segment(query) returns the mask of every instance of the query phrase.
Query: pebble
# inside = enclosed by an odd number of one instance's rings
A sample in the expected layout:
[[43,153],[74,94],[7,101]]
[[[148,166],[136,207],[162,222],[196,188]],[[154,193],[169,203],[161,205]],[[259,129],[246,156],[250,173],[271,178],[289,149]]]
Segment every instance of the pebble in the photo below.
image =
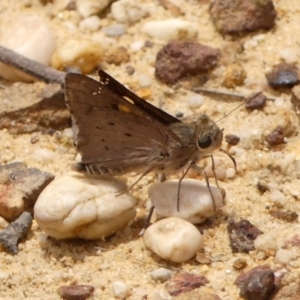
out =
[[100,44],[88,39],[78,38],[80,39],[70,39],[63,42],[55,51],[52,57],[51,63],[53,67],[60,70],[64,70],[68,68],[76,68],[80,69],[83,74],[87,74],[94,70],[102,59],[102,50]]
[[106,52],[105,57],[105,61],[110,64],[114,64],[114,65],[118,66],[125,63],[129,62],[130,58],[130,56],[126,48],[121,46],[120,47],[114,48],[111,49]]
[[100,28],[101,24],[100,18],[99,17],[94,15],[95,16],[91,16],[84,19],[79,23],[79,28],[85,30],[85,29],[91,31],[91,32],[96,31]]
[[102,1],[96,0],[76,0],[76,6],[77,10],[83,18],[86,18],[90,16],[98,14],[104,10],[112,1],[113,0],[100,0]]
[[277,263],[282,265],[286,265],[290,263],[290,262],[295,260],[295,258],[297,258],[293,251],[290,249],[282,249],[282,248],[277,250],[274,259],[274,263]]
[[178,263],[187,261],[194,257],[199,250],[203,247],[203,239],[201,234],[195,226],[188,222],[181,219],[172,217],[173,218],[169,218],[163,219],[155,223],[146,229],[143,238],[145,245],[159,256],[165,259]]
[[237,64],[232,64],[228,66],[227,67],[224,74],[223,85],[228,88],[234,88],[237,86],[241,86],[244,82],[247,76],[247,74],[245,70],[241,65]]
[[116,297],[121,299],[125,299],[131,295],[131,292],[129,286],[124,283],[120,281],[116,281],[112,283],[113,292],[115,296]]
[[134,218],[136,213],[135,209],[136,199],[127,193],[117,196],[117,192],[123,191],[126,187],[124,183],[118,180],[114,179],[107,180],[88,177],[78,173],[72,172],[56,179],[50,184],[44,190],[40,195],[34,207],[34,212],[36,221],[42,230],[48,235],[58,239],[76,238],[91,239],[100,239],[108,236],[125,227],[130,220]]
[[236,34],[246,32],[254,31],[262,29],[267,30],[271,29],[275,25],[276,13],[272,0],[268,0],[260,1],[262,0],[245,1],[241,2],[240,0],[214,0],[210,5],[210,11],[211,17],[218,31],[222,33]]
[[172,297],[167,291],[163,290],[157,290],[152,294],[150,299],[157,300],[170,300],[174,299]]
[[279,145],[284,143],[285,136],[283,130],[282,126],[277,126],[273,131],[265,136],[265,140],[270,144],[268,145],[274,146]]
[[250,110],[259,109],[263,109],[265,106],[267,98],[262,92],[257,92],[259,93],[256,93],[247,98],[245,105],[245,108]]
[[191,109],[198,108],[204,103],[204,98],[203,96],[198,94],[195,94],[190,97],[189,96],[188,104]]
[[297,48],[285,48],[280,51],[279,52],[279,56],[287,63],[292,64],[296,64],[298,61],[298,52]]
[[160,268],[155,270],[150,273],[151,278],[156,281],[164,282],[171,278],[171,277],[173,273],[171,270],[164,268]]
[[111,37],[115,37],[122,36],[126,31],[126,26],[125,26],[122,24],[114,24],[116,25],[106,26],[108,27],[103,27],[103,29],[102,29],[106,36]]
[[[0,44],[5,47],[10,49],[28,58],[45,65],[50,65],[51,57],[55,49],[55,39],[51,29],[46,21],[38,15],[32,14],[26,14],[15,17],[10,24],[9,29],[3,33],[0,39]],[[19,81],[30,82],[34,81],[34,78],[16,69],[0,63],[0,76],[11,81]]]
[[257,237],[263,233],[263,232],[253,225],[247,220],[242,220],[237,222],[233,220],[230,220],[227,226],[227,229],[229,234],[230,246],[232,250],[233,253],[249,253],[249,251],[255,250],[254,245],[254,241]]
[[275,288],[275,276],[273,270],[269,268],[261,266],[259,266],[250,270],[246,273],[241,275],[236,281],[237,285],[240,286],[240,295],[243,299],[248,300],[266,300],[270,299],[270,295],[271,295]]
[[298,72],[299,72],[298,68],[291,64],[285,63],[282,63],[275,65],[271,71],[266,74],[266,77],[269,85],[273,88],[291,88],[296,85],[300,83],[299,78]]
[[[208,279],[202,275],[199,275],[191,273],[179,273],[174,276],[169,280],[166,282],[165,287],[168,292],[171,296],[176,296],[176,298],[181,294],[186,294],[186,293],[196,289],[209,283]],[[193,297],[191,298],[187,298],[190,299],[206,299],[202,297]]]
[[225,135],[225,141],[229,144],[233,146],[238,144],[240,140],[240,137],[236,135],[232,134],[229,134]]
[[[203,222],[208,218],[216,214],[218,210],[223,204],[224,201],[221,190],[214,186],[210,185],[210,188],[214,198],[214,202],[212,198],[206,183],[193,179],[184,179],[181,183],[179,203],[179,212],[177,209],[177,196],[179,181],[177,180],[171,180],[159,183],[154,183],[149,187],[148,192],[151,201],[155,207],[156,213],[159,218],[164,217],[175,217],[180,218],[195,224]],[[214,209],[214,203],[215,201],[216,209]]]
[[198,27],[194,24],[190,22],[178,19],[166,19],[168,20],[149,21],[142,27],[142,31],[151,37],[160,39],[168,41],[172,39],[181,39],[192,38],[196,36],[198,32]]
[[31,227],[32,223],[32,215],[28,212],[23,212],[20,217],[8,225],[4,230],[0,232],[0,245],[9,253],[14,255],[18,253],[18,244],[20,240],[24,240],[24,239],[27,235]]
[[95,289],[93,286],[87,285],[80,285],[74,284],[72,285],[59,287],[58,291],[57,292],[59,296],[63,299],[68,300],[84,300],[92,296]]
[[111,6],[111,12],[112,16],[117,22],[122,23],[134,23],[138,22],[142,19],[150,14],[151,10],[151,5],[140,2],[135,2],[131,0],[121,0],[114,2]]
[[26,164],[19,162],[0,166],[0,176],[1,180],[0,187],[1,191],[0,204],[0,215],[8,221],[12,221],[19,217],[24,211],[30,208],[31,209],[35,203],[39,195],[46,186],[54,179],[54,175],[46,172],[43,172],[35,168],[28,168]]
[[179,80],[188,75],[199,75],[212,69],[218,62],[221,54],[220,50],[197,43],[188,41],[172,40],[162,47],[157,54],[155,65],[155,73],[156,77],[165,83],[170,84],[175,84]]
[[140,73],[138,76],[138,83],[141,88],[151,87],[150,86],[152,85],[153,81],[151,77],[144,73]]

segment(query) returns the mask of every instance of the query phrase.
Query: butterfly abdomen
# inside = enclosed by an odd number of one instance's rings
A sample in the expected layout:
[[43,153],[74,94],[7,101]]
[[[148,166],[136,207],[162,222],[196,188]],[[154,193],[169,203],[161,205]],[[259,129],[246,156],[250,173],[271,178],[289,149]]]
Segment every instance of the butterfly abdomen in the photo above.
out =
[[99,164],[93,163],[95,164],[93,164],[78,163],[74,165],[73,164],[72,169],[78,172],[85,173],[93,176],[102,177],[111,177],[119,175],[122,175],[123,173],[120,169],[116,168],[112,169],[102,166]]

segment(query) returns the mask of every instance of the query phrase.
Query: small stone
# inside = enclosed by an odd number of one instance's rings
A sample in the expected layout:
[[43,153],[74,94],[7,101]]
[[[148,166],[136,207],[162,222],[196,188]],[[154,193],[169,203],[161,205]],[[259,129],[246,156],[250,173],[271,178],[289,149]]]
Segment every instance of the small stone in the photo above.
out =
[[275,210],[270,212],[271,216],[273,216],[275,218],[283,220],[287,222],[297,222],[299,216],[295,211],[279,209],[277,209]]
[[158,52],[155,64],[155,76],[167,84],[173,84],[182,78],[188,75],[196,75],[203,72],[206,72],[214,67],[218,62],[220,55],[220,50],[202,45],[198,43],[174,40],[167,44]]
[[284,143],[284,139],[285,137],[284,135],[282,126],[277,126],[273,131],[265,136],[265,140],[272,146],[280,145],[280,144]]
[[102,12],[112,1],[113,0],[100,0],[102,1],[96,0],[76,0],[76,4],[77,10],[83,18],[86,18],[93,15],[96,15]]
[[237,136],[233,134],[229,134],[225,135],[225,141],[229,144],[233,146],[238,144],[240,140],[240,137]]
[[174,299],[172,297],[167,291],[163,290],[158,290],[156,291],[152,294],[150,299],[157,300],[170,300]]
[[191,96],[188,101],[189,101],[189,106],[191,109],[198,108],[204,103],[204,98],[203,96],[198,94],[195,94]]
[[131,292],[129,286],[124,283],[120,281],[114,281],[112,285],[114,296],[121,299],[125,299],[131,295]]
[[291,88],[296,85],[299,84],[298,68],[290,64],[286,63],[281,63],[274,66],[271,72],[267,73],[266,76],[269,85],[275,89],[280,88]]
[[189,260],[196,255],[197,251],[199,251],[203,246],[203,239],[200,233],[195,226],[188,222],[180,219],[172,217],[173,218],[169,218],[163,219],[155,223],[146,229],[143,238],[145,245],[159,256],[165,259],[175,262],[184,262]]
[[[171,296],[177,296],[184,293],[191,291],[205,285],[210,282],[203,276],[190,273],[179,273],[165,283],[165,287],[168,292]],[[201,299],[203,298],[199,298],[197,299]]]
[[111,37],[115,37],[122,36],[126,31],[126,27],[122,24],[117,24],[113,25],[110,26],[106,27],[105,27],[102,29],[106,36]]
[[151,272],[150,275],[153,280],[158,281],[164,282],[168,280],[172,277],[173,272],[171,270],[164,268],[160,268]]
[[0,186],[1,190],[0,207],[0,215],[7,220],[14,220],[20,216],[24,211],[33,207],[39,195],[46,186],[54,179],[54,175],[39,170],[35,168],[27,168],[26,164],[17,162],[11,164],[0,166]]
[[34,208],[35,219],[42,230],[47,234],[57,239],[77,238],[90,239],[100,239],[108,236],[125,227],[129,221],[135,217],[135,209],[136,199],[127,193],[117,196],[117,192],[121,192],[126,189],[126,185],[122,182],[116,179],[99,179],[85,176],[74,172],[56,179],[42,192],[37,201]]
[[237,86],[241,86],[246,78],[247,74],[243,67],[241,65],[237,64],[232,64],[228,66],[227,67],[224,74],[223,85],[228,88],[233,88]]
[[261,92],[259,92],[252,95],[247,99],[245,104],[245,108],[250,110],[259,109],[263,109],[266,103],[267,97]]
[[63,299],[68,300],[84,300],[92,296],[94,291],[94,287],[89,285],[79,285],[75,284],[73,285],[65,286],[61,286],[58,290],[57,292],[59,296]]
[[209,264],[211,263],[211,259],[204,255],[206,254],[199,252],[198,252],[195,259],[198,263],[203,264]]
[[232,220],[227,224],[227,229],[229,234],[230,242],[230,246],[233,252],[247,253],[252,250],[254,250],[254,241],[257,237],[258,235],[262,234],[262,231],[261,231],[253,225],[247,220],[242,220],[238,222]]
[[236,279],[236,283],[240,288],[240,297],[246,300],[268,300],[275,288],[274,280],[275,278],[273,270],[267,267],[258,266],[250,270],[246,273]]
[[283,265],[287,265],[291,263],[291,262],[295,260],[296,256],[294,252],[289,249],[278,249],[275,255],[274,259],[274,263],[277,263]]
[[296,64],[298,61],[298,52],[297,48],[289,47],[287,48],[283,48],[279,53],[280,57],[287,63],[292,64]]
[[300,114],[300,85],[297,85],[292,88],[291,100],[290,98],[290,100],[293,105],[295,110],[298,115]]
[[235,260],[233,264],[233,268],[236,270],[240,270],[244,269],[247,265],[247,261],[246,260],[242,258],[239,258]]
[[[155,207],[156,214],[159,218],[168,217],[175,217],[183,219],[191,223],[196,224],[203,222],[208,218],[216,214],[219,208],[223,205],[224,199],[221,190],[214,186],[210,185],[210,191],[206,184],[194,179],[183,179],[181,183],[179,199],[179,211],[176,202],[179,185],[179,180],[170,180],[163,182],[153,184],[149,187],[148,192],[151,201]],[[212,192],[213,198],[212,200],[211,194]]]
[[72,40],[67,40],[57,48],[52,57],[52,61],[51,63],[53,67],[60,70],[64,70],[70,67],[75,67],[81,70],[82,73],[87,74],[94,70],[102,59],[102,50],[100,44],[97,43],[91,40],[83,39],[70,39]]
[[[32,14],[22,14],[12,19],[14,20],[11,22],[8,30],[5,30],[0,39],[0,44],[5,47],[14,51],[28,58],[47,66],[50,65],[51,57],[55,49],[55,39],[51,29],[46,21],[38,15]],[[0,76],[11,81],[18,81],[31,82],[35,80],[35,78],[24,73],[14,68],[1,63],[0,64]]]
[[142,31],[151,37],[160,39],[168,41],[172,39],[189,39],[194,37],[197,35],[198,29],[196,25],[190,22],[178,19],[166,19],[168,20],[150,21],[143,26]]
[[84,19],[79,23],[79,28],[85,30],[89,30],[89,31],[93,32],[99,29],[101,25],[101,22],[99,17],[94,15],[95,16],[91,16]]
[[0,234],[0,243],[6,251],[12,254],[17,254],[18,252],[18,242],[26,236],[31,226],[32,222],[32,217],[30,213],[26,212],[24,212],[19,218],[7,226]]
[[222,33],[236,34],[246,32],[256,31],[261,29],[265,30],[269,30],[274,26],[276,17],[276,12],[272,0],[255,0],[251,1],[229,0],[214,0],[210,6],[210,13],[213,21],[218,31]]
[[130,56],[126,48],[124,47],[119,47],[109,50],[105,55],[105,59],[108,64],[113,64],[117,66],[122,65],[120,64],[126,63],[130,60]]
[[121,0],[114,2],[111,6],[111,12],[112,16],[117,22],[122,23],[134,23],[138,22],[143,18],[149,15],[151,10],[151,5],[140,2],[142,3],[137,3],[133,1],[129,0]]

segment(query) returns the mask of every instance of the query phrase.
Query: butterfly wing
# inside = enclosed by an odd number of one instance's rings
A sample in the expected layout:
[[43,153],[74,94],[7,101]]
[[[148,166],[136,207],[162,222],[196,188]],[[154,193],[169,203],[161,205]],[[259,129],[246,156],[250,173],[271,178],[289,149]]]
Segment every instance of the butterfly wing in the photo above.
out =
[[[82,156],[82,163],[87,164],[97,164],[101,168],[109,171],[112,175],[116,173],[120,174],[135,171],[143,171],[143,168],[147,168],[154,167],[168,157],[171,145],[177,144],[180,145],[180,139],[165,125],[155,119],[154,113],[148,114],[148,110],[142,110],[140,102],[145,101],[136,96],[133,101],[132,96],[122,89],[120,93],[120,87],[115,91],[115,80],[111,85],[111,77],[106,77],[105,81],[101,78],[100,83],[84,75],[70,73],[66,75],[65,84],[65,95],[66,103],[72,115],[73,120],[77,128],[76,144],[78,149]],[[124,93],[128,99],[124,98]],[[117,85],[122,85],[117,82]]]
[[122,97],[127,97],[133,102],[136,107],[140,108],[141,111],[146,112],[147,115],[152,117],[155,120],[165,125],[169,125],[173,123],[181,122],[180,120],[160,109],[152,105],[139,97],[104,71],[101,68],[98,72],[99,77],[101,82],[106,83],[108,89],[113,91]]

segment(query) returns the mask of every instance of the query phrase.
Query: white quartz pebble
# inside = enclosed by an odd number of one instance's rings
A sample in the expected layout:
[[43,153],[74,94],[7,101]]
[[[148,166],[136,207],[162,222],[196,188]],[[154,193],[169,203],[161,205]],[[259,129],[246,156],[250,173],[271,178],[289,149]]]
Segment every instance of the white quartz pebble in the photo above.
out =
[[150,4],[146,4],[142,2],[138,2],[130,0],[121,0],[114,2],[111,6],[111,12],[112,16],[117,22],[124,23],[134,23],[139,21],[150,13],[151,6]]
[[[213,200],[206,183],[193,179],[185,179],[181,182],[179,202],[179,212],[177,209],[177,197],[179,181],[175,180],[166,181],[161,183],[154,183],[149,187],[148,192],[151,201],[155,207],[155,210],[158,217],[176,217],[181,218],[195,224],[203,222],[209,217],[213,216],[223,204],[224,200],[220,189],[214,186],[210,185],[210,189],[213,196]],[[214,202],[216,206],[214,210]]]
[[79,27],[80,29],[84,29],[88,30],[92,32],[97,30],[99,29],[101,25],[101,21],[99,17],[94,15],[95,16],[91,16],[84,19],[79,23]]
[[41,229],[48,235],[58,239],[74,238],[95,239],[99,239],[108,236],[125,227],[128,222],[135,217],[136,212],[135,209],[136,199],[132,196],[126,193],[117,196],[116,192],[122,192],[127,186],[122,182],[115,179],[106,180],[89,177],[73,172],[56,179],[47,186],[40,195],[34,207],[34,215],[37,222]]
[[108,6],[112,0],[76,0],[76,4],[77,10],[80,14],[81,16],[85,18],[99,13],[100,12]]
[[153,280],[158,281],[164,282],[171,278],[173,272],[171,270],[164,268],[160,268],[151,272],[150,275]]
[[112,287],[113,285],[113,292],[115,296],[116,297],[121,299],[125,299],[131,295],[131,292],[128,286],[124,283],[120,281],[114,281]]
[[203,244],[203,239],[201,234],[195,226],[188,222],[184,220],[177,218],[171,217],[159,221],[147,228],[144,234],[143,239],[146,246],[158,255],[163,258],[178,263],[187,261],[196,255],[197,252],[202,248]]
[[145,33],[152,37],[157,38],[164,40],[176,39],[183,38],[190,38],[196,36],[197,32],[197,27],[193,24],[187,21],[182,20],[178,19],[166,19],[168,20],[154,21],[150,21],[145,24],[142,29]]
[[[9,29],[4,31],[0,39],[0,45],[10,49],[28,58],[45,65],[49,65],[50,63],[51,57],[55,49],[55,40],[51,29],[46,21],[38,15],[32,14],[22,14],[10,22]],[[0,64],[0,76],[11,81],[20,81],[29,82],[34,80],[34,78],[16,69],[1,63]]]

